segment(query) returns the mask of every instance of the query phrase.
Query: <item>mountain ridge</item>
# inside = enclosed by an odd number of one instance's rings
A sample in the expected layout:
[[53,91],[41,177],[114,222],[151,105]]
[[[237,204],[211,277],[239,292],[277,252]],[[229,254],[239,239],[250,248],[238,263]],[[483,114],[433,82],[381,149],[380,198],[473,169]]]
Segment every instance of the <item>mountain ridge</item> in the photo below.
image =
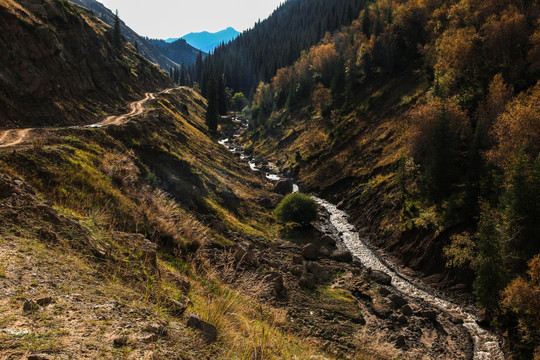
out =
[[213,33],[206,31],[189,33],[179,38],[169,38],[163,41],[170,43],[182,39],[186,40],[188,44],[206,53],[211,52],[214,48],[222,43],[226,43],[232,40],[241,34],[232,27],[227,28]]

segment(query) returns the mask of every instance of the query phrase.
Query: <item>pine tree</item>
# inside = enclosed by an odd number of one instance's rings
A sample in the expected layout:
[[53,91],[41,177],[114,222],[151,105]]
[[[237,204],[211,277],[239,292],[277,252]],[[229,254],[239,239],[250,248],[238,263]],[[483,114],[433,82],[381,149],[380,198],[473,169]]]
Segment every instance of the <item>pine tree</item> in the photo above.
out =
[[185,64],[183,61],[180,68],[179,83],[179,85],[184,86],[186,85],[186,75]]
[[207,98],[208,104],[206,114],[206,124],[210,133],[214,135],[217,131],[218,120],[219,116],[218,109],[218,81],[214,77],[210,77],[207,84]]
[[118,10],[116,10],[114,21],[113,30],[113,45],[116,49],[121,51],[123,47],[121,32],[120,21],[118,13]]
[[178,67],[175,66],[174,71],[173,81],[177,84],[179,83],[179,71]]
[[227,113],[227,95],[225,83],[224,75],[220,75],[222,76],[218,76],[218,111],[220,115],[226,115]]

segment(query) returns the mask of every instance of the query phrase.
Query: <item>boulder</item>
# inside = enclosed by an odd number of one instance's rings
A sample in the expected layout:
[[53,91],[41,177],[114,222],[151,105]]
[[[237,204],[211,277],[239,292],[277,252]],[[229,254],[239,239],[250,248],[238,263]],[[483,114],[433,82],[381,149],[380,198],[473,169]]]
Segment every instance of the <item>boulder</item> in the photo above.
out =
[[313,274],[309,273],[303,273],[299,281],[299,285],[304,288],[310,289],[314,289],[315,287],[315,278]]
[[402,296],[395,294],[391,294],[388,298],[393,304],[395,307],[400,308],[402,307],[408,303],[406,299],[405,300]]
[[371,270],[370,274],[369,274],[372,280],[380,284],[386,285],[390,285],[391,283],[391,276],[383,272],[376,270]]
[[281,179],[276,183],[274,187],[273,192],[283,195],[286,195],[293,192],[293,182],[287,179]]
[[283,278],[281,274],[277,272],[270,272],[266,274],[265,279],[266,281],[270,282],[271,285],[276,294],[279,294],[284,288],[284,283]]
[[119,348],[120,347],[125,346],[128,344],[129,340],[128,336],[124,335],[121,335],[114,338],[113,339],[113,345],[115,348]]
[[209,323],[199,319],[197,317],[191,316],[188,320],[187,327],[197,330],[201,332],[205,341],[208,343],[212,343],[216,341],[217,337],[217,328],[213,325]]
[[191,286],[190,282],[180,275],[172,272],[168,272],[168,276],[178,287],[186,296],[189,293]]
[[436,321],[437,319],[437,312],[434,310],[424,310],[420,312],[420,316],[430,320],[432,321]]
[[478,313],[475,320],[477,324],[483,327],[488,327],[490,324],[492,319],[489,313],[486,309],[483,309],[478,312]]
[[407,323],[408,322],[408,318],[404,315],[402,314],[398,316],[397,320],[398,324],[403,325]]
[[292,260],[294,264],[299,264],[299,265],[303,264],[303,257],[300,255],[293,255]]
[[328,280],[329,276],[328,272],[321,265],[316,262],[307,262],[305,266],[306,270],[314,276],[316,281],[318,282],[320,281],[324,281]]
[[403,305],[400,310],[403,315],[407,316],[411,316],[413,313],[413,311],[411,307],[407,304],[405,305]]
[[225,223],[217,219],[212,219],[209,224],[212,229],[219,233],[223,233],[226,232],[227,229]]
[[52,357],[48,356],[50,355],[40,354],[32,354],[27,357],[27,360],[52,360]]
[[319,257],[319,250],[317,246],[312,243],[310,243],[305,245],[302,249],[302,255],[305,259],[310,260],[317,260]]
[[257,257],[255,253],[252,249],[251,243],[247,242],[242,242],[236,245],[236,249],[234,255],[236,261],[244,264],[248,266],[257,266],[258,262]]
[[143,331],[149,333],[154,334],[160,336],[166,336],[168,335],[168,331],[166,326],[162,323],[150,323],[144,327]]
[[293,265],[290,270],[291,274],[298,277],[302,275],[305,271],[305,269],[303,265]]
[[328,234],[324,234],[321,239],[324,242],[328,245],[333,246],[337,245],[336,244],[336,240],[333,237]]
[[48,296],[47,297],[43,297],[38,299],[36,299],[36,303],[41,306],[46,306],[54,302],[54,299],[52,297]]
[[171,298],[167,299],[166,299],[165,303],[167,307],[167,308],[172,315],[178,316],[182,316],[185,311],[187,308],[187,304],[181,302],[177,300]]
[[29,299],[30,300],[26,300],[23,305],[23,311],[26,312],[33,312],[39,309],[39,305],[33,300]]
[[340,262],[348,262],[346,263],[352,262],[353,258],[351,252],[348,250],[334,250],[330,256],[333,260]]

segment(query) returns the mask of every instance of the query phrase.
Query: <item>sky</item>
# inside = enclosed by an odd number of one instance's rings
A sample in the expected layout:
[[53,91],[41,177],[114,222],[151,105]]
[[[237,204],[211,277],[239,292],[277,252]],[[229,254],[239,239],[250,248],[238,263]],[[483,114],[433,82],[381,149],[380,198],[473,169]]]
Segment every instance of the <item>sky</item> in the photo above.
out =
[[163,39],[182,36],[188,33],[205,31],[216,32],[231,26],[240,32],[252,27],[257,20],[262,20],[269,16],[284,0],[97,0],[113,11],[118,10],[120,18],[130,27],[140,35],[152,38],[159,38]]

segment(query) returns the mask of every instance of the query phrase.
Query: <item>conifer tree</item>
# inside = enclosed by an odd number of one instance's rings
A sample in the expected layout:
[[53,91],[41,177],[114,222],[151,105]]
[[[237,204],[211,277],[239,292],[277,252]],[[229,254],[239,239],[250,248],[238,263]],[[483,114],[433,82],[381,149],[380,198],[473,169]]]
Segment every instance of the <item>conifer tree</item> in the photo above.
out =
[[118,10],[116,10],[114,21],[113,30],[113,46],[118,50],[122,50],[123,47],[121,33],[120,22],[118,12]]
[[184,86],[186,85],[186,77],[185,64],[183,61],[180,68],[179,83],[179,85]]
[[226,115],[227,113],[227,94],[225,84],[224,75],[220,75],[222,76],[218,76],[218,111],[220,115]]

